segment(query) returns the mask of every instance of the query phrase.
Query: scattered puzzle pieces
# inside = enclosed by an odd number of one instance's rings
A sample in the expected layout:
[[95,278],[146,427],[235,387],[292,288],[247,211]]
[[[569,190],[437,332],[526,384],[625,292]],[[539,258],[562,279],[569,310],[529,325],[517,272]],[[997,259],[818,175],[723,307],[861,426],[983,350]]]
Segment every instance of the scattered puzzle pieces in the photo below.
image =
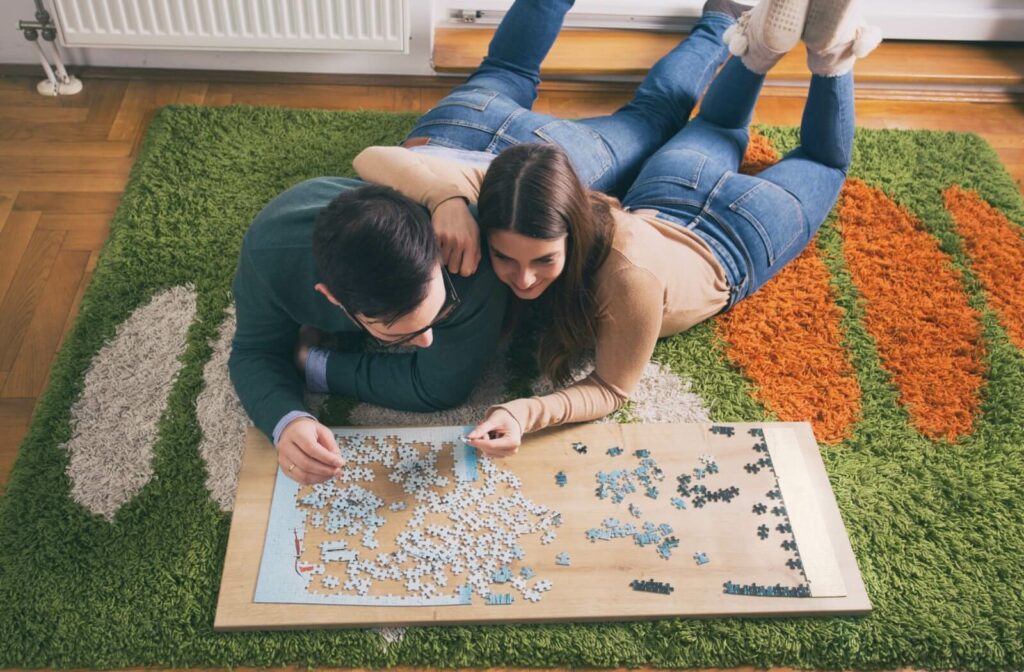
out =
[[609,456],[617,456],[622,454],[623,452],[622,448],[618,447],[612,447],[606,451]]
[[704,552],[697,552],[693,554],[694,560],[698,566],[706,564],[710,561],[706,553]]
[[555,480],[558,486],[563,487],[567,484],[567,479],[566,475],[564,471],[560,471],[555,475]]
[[756,583],[748,584],[737,584],[731,581],[728,581],[723,584],[723,592],[727,594],[734,595],[756,596],[763,597],[792,597],[807,598],[811,597],[809,585],[804,584],[794,587],[786,587],[779,584],[772,586],[762,586]]
[[643,592],[648,592],[668,595],[674,591],[674,587],[667,583],[651,580],[646,580],[642,581],[634,578],[630,585],[634,591]]
[[569,554],[563,551],[556,556],[556,564],[563,566],[570,566],[570,558]]
[[710,430],[711,433],[721,435],[727,437],[733,436],[735,432],[735,428],[730,426],[717,425],[713,425]]
[[486,604],[490,606],[505,605],[511,605],[514,601],[514,596],[511,594],[499,594],[489,593],[486,598]]
[[572,445],[573,450],[579,454],[587,454],[588,450],[587,446],[581,442],[574,442]]

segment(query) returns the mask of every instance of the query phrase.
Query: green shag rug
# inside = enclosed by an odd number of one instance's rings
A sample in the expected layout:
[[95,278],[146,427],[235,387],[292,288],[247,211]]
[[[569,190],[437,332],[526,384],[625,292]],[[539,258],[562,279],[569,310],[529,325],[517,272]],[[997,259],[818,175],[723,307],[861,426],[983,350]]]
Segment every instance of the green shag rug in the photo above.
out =
[[[591,666],[891,668],[1024,669],[1024,362],[1017,301],[998,292],[1022,276],[1024,201],[990,147],[977,136],[936,132],[858,131],[853,170],[860,191],[843,197],[854,210],[870,200],[873,223],[907,216],[912,224],[883,250],[908,252],[871,271],[872,250],[849,239],[857,214],[833,213],[811,251],[822,261],[840,355],[834,373],[846,381],[848,418],[818,418],[823,457],[875,611],[865,618],[670,620],[615,623],[410,628],[405,632],[362,630],[220,634],[212,626],[230,518],[207,489],[199,412],[205,370],[230,304],[230,284],[242,235],[254,215],[277,193],[308,177],[352,174],[351,160],[364,146],[397,143],[415,119],[410,115],[173,106],[154,119],[76,322],[57,360],[0,505],[0,665],[12,667],[270,666]],[[194,287],[195,310],[152,446],[151,472],[137,493],[104,517],[80,505],[68,466],[73,412],[95,356],[132,314],[164,289]],[[744,333],[715,321],[661,342],[654,357],[701,398],[716,422],[787,418],[786,399],[743,350]],[[928,325],[967,339],[929,346],[884,323],[886,292],[876,293],[871,284],[913,266],[923,240],[950,275],[928,273],[925,287],[890,278],[889,307],[928,306],[914,334]],[[1011,256],[993,268],[966,232],[969,221],[991,229]],[[522,347],[511,349],[507,392],[521,394],[530,383]],[[780,152],[796,145],[796,129],[763,128],[762,135]],[[326,421],[343,425],[354,402],[335,399],[327,405]],[[946,360],[901,356],[910,345]],[[794,337],[777,349],[820,348]]]

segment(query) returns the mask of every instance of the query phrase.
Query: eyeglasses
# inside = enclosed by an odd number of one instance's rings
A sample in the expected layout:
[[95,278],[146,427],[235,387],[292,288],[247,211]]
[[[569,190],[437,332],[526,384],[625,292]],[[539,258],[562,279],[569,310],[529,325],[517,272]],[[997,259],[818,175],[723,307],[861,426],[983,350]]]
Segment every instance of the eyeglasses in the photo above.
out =
[[446,295],[445,302],[433,320],[426,326],[416,331],[394,339],[383,339],[373,333],[357,318],[339,303],[339,308],[358,326],[379,344],[386,347],[394,347],[406,344],[434,327],[449,317],[460,304],[461,302],[450,277],[444,266],[441,267]]

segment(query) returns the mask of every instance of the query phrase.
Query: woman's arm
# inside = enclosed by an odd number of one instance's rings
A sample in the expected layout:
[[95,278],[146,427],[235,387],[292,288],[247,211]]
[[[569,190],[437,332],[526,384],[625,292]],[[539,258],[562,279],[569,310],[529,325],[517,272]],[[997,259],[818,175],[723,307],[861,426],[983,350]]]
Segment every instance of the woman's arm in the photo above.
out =
[[481,256],[479,228],[466,203],[476,203],[484,173],[483,169],[458,162],[421,154],[402,147],[369,147],[354,158],[353,165],[359,175],[365,180],[391,187],[430,209],[432,224],[441,247],[442,261],[450,272],[468,276],[476,272]]
[[[630,266],[605,279],[598,293],[602,314],[598,324],[595,370],[586,378],[552,394],[518,399],[488,409],[488,417],[468,436],[481,438],[470,442],[491,456],[511,455],[518,446],[517,435],[564,423],[589,421],[603,417],[621,407],[637,384],[654,350],[662,323],[664,304],[662,283],[646,269]],[[483,439],[490,434],[493,438]]]
[[479,167],[415,152],[402,147],[373,146],[363,150],[353,161],[353,167],[362,179],[393,188],[425,206],[433,213],[440,204],[453,198],[464,198],[469,204],[477,201],[485,170]]

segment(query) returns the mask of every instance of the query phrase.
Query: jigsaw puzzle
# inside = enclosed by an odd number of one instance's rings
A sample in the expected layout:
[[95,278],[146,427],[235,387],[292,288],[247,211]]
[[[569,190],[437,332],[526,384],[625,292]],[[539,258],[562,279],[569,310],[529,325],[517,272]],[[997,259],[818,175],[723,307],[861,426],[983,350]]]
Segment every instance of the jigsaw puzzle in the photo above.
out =
[[[307,610],[297,623],[371,624],[492,622],[575,617],[581,603],[603,605],[602,618],[661,615],[810,613],[818,610],[807,597],[828,597],[825,610],[840,611],[846,591],[834,556],[821,544],[830,534],[821,521],[808,526],[809,484],[792,478],[806,470],[799,461],[819,458],[812,438],[800,452],[776,451],[780,438],[765,428],[740,425],[598,426],[565,427],[504,462],[487,460],[460,439],[468,428],[335,429],[347,465],[335,479],[313,486],[299,486],[276,467],[269,515],[262,513],[262,556],[245,601]],[[233,555],[234,526],[228,552],[235,567],[260,553],[251,549],[243,561]],[[819,467],[813,488],[827,488],[827,477]],[[320,611],[320,605],[351,606],[356,610]],[[858,604],[866,604],[861,583],[856,583]],[[829,518],[842,529],[837,510]],[[370,613],[360,607],[392,607]],[[250,622],[243,611],[234,622]]]

